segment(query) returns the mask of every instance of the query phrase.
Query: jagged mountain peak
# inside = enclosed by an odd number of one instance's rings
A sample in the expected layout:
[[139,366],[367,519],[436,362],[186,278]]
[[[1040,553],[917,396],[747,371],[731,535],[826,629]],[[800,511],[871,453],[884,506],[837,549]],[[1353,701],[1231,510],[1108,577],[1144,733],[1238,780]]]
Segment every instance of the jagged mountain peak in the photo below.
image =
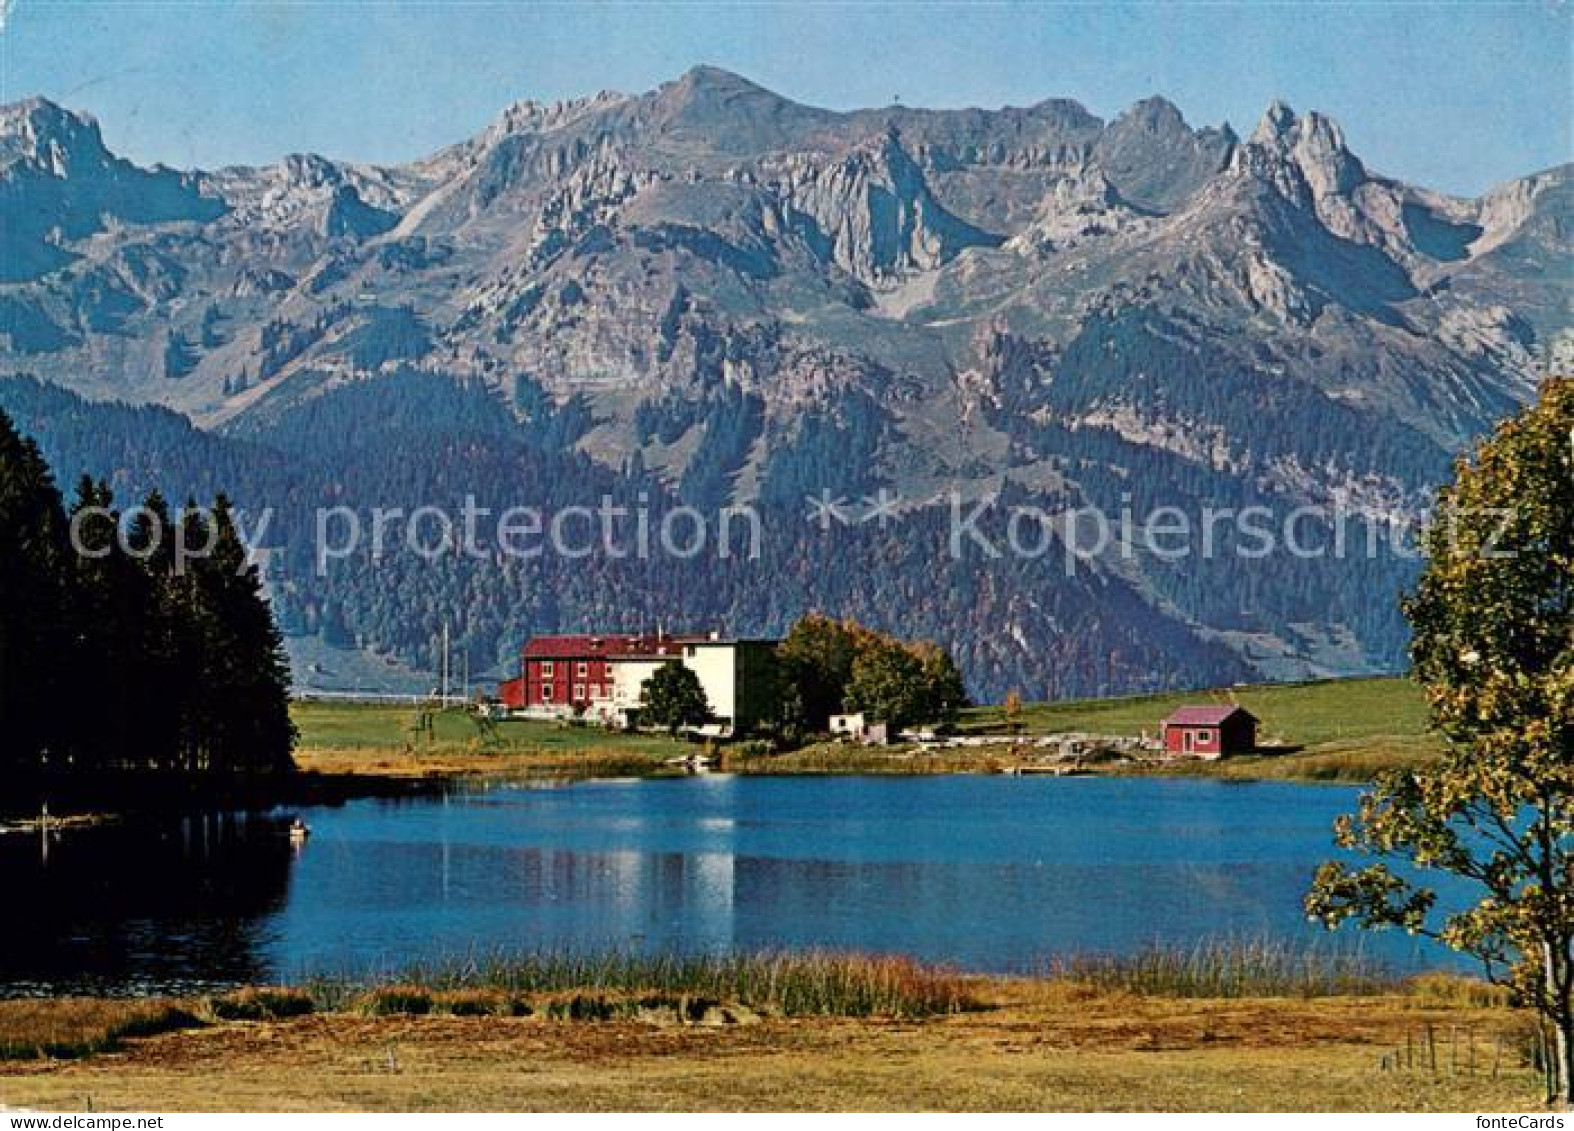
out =
[[645,97],[657,118],[669,122],[680,121],[692,124],[721,124],[724,120],[781,113],[784,109],[806,109],[734,73],[712,66],[700,66],[692,69],[677,79],[662,85]]
[[1289,104],[1282,100],[1275,100],[1265,111],[1250,139],[1250,144],[1267,149],[1292,150],[1300,147],[1313,146],[1327,150],[1349,153],[1343,130],[1335,119],[1315,110],[1298,115]]
[[96,134],[99,129],[96,120],[91,114],[71,110],[43,96],[34,96],[0,106],[0,136],[27,131],[35,135],[46,135],[86,128]]
[[1342,129],[1336,120],[1314,110],[1298,116],[1286,102],[1277,100],[1267,109],[1247,146],[1282,163],[1292,164],[1300,170],[1314,194],[1320,196],[1335,192],[1347,193],[1367,178],[1363,163],[1349,149]]
[[1268,181],[1286,198],[1304,204],[1319,203],[1333,197],[1347,197],[1369,179],[1364,165],[1347,146],[1342,129],[1335,120],[1314,110],[1299,116],[1286,102],[1277,100],[1270,105],[1247,144],[1237,148],[1232,159],[1232,171]]
[[[450,404],[451,385],[501,393],[515,412],[495,429],[538,456],[657,475],[697,505],[746,500],[796,507],[823,487],[866,493],[887,484],[912,499],[1017,491],[1050,509],[1081,499],[1113,506],[1130,483],[1177,485],[1166,503],[1350,500],[1379,514],[1405,515],[1455,446],[1513,407],[1567,329],[1568,170],[1509,184],[1477,202],[1367,176],[1333,119],[1275,103],[1248,142],[1227,129],[1193,128],[1168,99],[1147,97],[1106,123],[1067,99],[1005,109],[814,109],[716,67],[701,67],[653,91],[509,106],[484,132],[413,164],[376,168],[300,153],[269,165],[182,176],[117,160],[0,163],[0,377],[30,372],[104,400],[159,402],[299,452],[341,457],[344,436],[374,435],[381,404],[432,419],[426,462],[398,449],[346,499],[367,500],[417,462],[451,486],[468,466],[502,483],[515,465],[465,464],[473,399]],[[979,660],[995,688],[1061,679],[1060,644],[1086,642],[1098,682],[1130,679],[1103,658],[1151,638],[1149,626],[1111,634],[1112,600],[1144,619],[1172,603],[1182,618],[1165,630],[1190,649],[1206,634],[1257,666],[1264,641],[1281,640],[1296,663],[1326,664],[1309,624],[1356,666],[1400,656],[1393,631],[1355,609],[1338,576],[1295,575],[1259,619],[1243,620],[1233,596],[1259,574],[1229,572],[1198,582],[1135,562],[1122,596],[1058,592],[1031,569],[995,573],[996,607],[947,613],[957,630],[995,650]],[[0,154],[88,153],[101,144],[93,121],[37,99],[0,110]],[[362,469],[310,462],[292,496],[308,502]],[[1048,596],[1053,610],[1043,629],[1004,634],[998,626]],[[948,591],[907,566],[887,592]],[[603,570],[584,578],[600,594],[621,580]],[[480,574],[472,592],[518,592]],[[685,583],[687,592],[724,593],[730,583]]]
[[0,282],[10,283],[35,278],[75,262],[77,254],[66,245],[103,230],[108,220],[137,224],[213,219],[225,210],[222,201],[201,196],[194,179],[161,167],[142,169],[113,155],[104,145],[97,121],[88,115],[75,113],[41,97],[0,107],[0,192],[5,192],[4,224],[0,224]]
[[1165,213],[1177,208],[1197,187],[1226,167],[1238,142],[1232,130],[1192,129],[1174,103],[1154,95],[1133,105],[1101,130],[1091,154],[1104,173],[1119,186],[1125,199],[1141,207]]
[[1255,145],[1269,145],[1285,137],[1298,121],[1297,117],[1292,107],[1282,99],[1275,99],[1264,112],[1250,140]]
[[1162,96],[1155,94],[1138,101],[1120,115],[1117,120],[1126,119],[1140,123],[1151,129],[1163,129],[1186,128],[1185,117],[1176,105]]
[[715,66],[700,66],[638,99],[637,123],[650,127],[670,141],[702,155],[721,154],[731,157],[756,156],[770,151],[797,148],[842,119],[843,115],[792,101],[738,75]]
[[335,163],[319,155],[310,153],[288,154],[281,163],[281,171],[286,182],[292,186],[303,188],[320,188],[336,186],[342,182],[343,174]]
[[599,113],[633,102],[633,96],[616,91],[604,90],[586,97],[549,102],[522,100],[509,104],[476,140],[483,147],[494,144],[508,137],[523,134],[548,132],[570,126]]
[[21,160],[48,166],[56,176],[63,176],[78,162],[102,163],[110,156],[103,142],[98,121],[90,115],[71,111],[43,97],[35,97],[0,107],[0,163],[10,164]]

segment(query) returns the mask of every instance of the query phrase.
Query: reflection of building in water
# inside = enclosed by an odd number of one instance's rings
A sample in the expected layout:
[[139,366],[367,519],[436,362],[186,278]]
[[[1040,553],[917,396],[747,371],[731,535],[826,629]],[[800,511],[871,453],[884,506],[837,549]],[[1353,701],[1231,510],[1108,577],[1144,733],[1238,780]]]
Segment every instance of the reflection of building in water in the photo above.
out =
[[735,920],[734,895],[735,860],[731,853],[667,853],[645,858],[647,883],[644,902],[654,936],[682,940],[686,948],[702,950],[730,948],[733,940]]
[[576,814],[567,846],[560,848],[488,845],[474,847],[469,888],[507,907],[506,938],[487,940],[495,945],[724,949],[733,943],[736,821],[729,815],[735,805],[732,779],[720,776],[681,782],[686,798],[705,797],[699,811],[675,820],[671,797],[662,789],[603,787],[618,794],[615,814]]
[[[505,926],[477,942],[495,947],[618,949],[727,949],[733,941],[733,860],[729,853],[643,853],[626,848],[592,854],[576,849],[510,848],[455,848],[450,871],[474,870],[475,885],[454,879],[452,890],[467,892],[466,908],[451,906],[455,924],[477,911],[505,916]],[[419,902],[419,892],[411,888],[405,898]]]

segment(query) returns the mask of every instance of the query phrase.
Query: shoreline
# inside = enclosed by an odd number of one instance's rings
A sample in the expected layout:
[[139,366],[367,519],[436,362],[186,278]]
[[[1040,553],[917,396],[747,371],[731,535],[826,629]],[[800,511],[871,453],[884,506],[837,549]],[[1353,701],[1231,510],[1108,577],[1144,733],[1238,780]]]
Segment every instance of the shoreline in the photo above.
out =
[[[460,708],[433,711],[413,705],[300,700],[291,705],[299,735],[295,772],[283,779],[220,782],[174,777],[149,779],[130,774],[86,784],[33,779],[6,783],[10,804],[0,804],[0,823],[36,836],[40,801],[49,799],[52,833],[87,827],[119,814],[171,815],[338,805],[357,799],[429,796],[480,782],[682,776],[699,755],[715,770],[746,775],[826,777],[856,775],[905,776],[1018,773],[1359,785],[1383,771],[1419,766],[1440,753],[1442,743],[1427,732],[1427,704],[1418,686],[1400,677],[1227,688],[1123,698],[966,709],[948,734],[935,742],[876,747],[823,739],[789,751],[773,752],[760,739],[705,746],[659,734],[615,732],[592,726],[516,719],[489,721]],[[1203,701],[1240,703],[1263,720],[1258,752],[1212,760],[1132,758],[1132,747],[1151,737],[1156,720],[1180,704]]]
[[[552,991],[520,1013],[477,991],[449,991],[428,999],[406,991],[319,1008],[282,990],[260,989],[217,997],[123,1002],[82,999],[0,1003],[0,1043],[25,1059],[0,1060],[0,1085],[9,1104],[44,1110],[423,1110],[591,1110],[635,1106],[658,1110],[1020,1109],[1025,1110],[1541,1110],[1539,1079],[1529,1060],[1529,1017],[1443,981],[1346,996],[1184,996],[1104,987],[1063,978],[966,978],[972,1008],[919,1015],[787,1012],[715,995],[610,995],[604,990]],[[54,1057],[36,1055],[49,1040],[60,1041]]]
[[[1250,754],[1208,762],[1173,759],[1077,763],[1033,762],[1010,756],[1010,746],[931,750],[911,747],[868,748],[837,744],[820,744],[778,754],[746,755],[720,749],[714,769],[694,771],[674,766],[664,759],[593,748],[571,756],[550,752],[442,752],[425,755],[396,750],[303,750],[296,753],[298,771],[289,779],[250,790],[219,789],[206,796],[199,790],[143,810],[124,810],[59,800],[46,825],[52,836],[103,827],[139,817],[223,811],[248,812],[341,805],[358,800],[424,797],[475,784],[521,781],[576,782],[615,778],[670,779],[717,773],[742,776],[807,778],[984,776],[999,777],[1088,777],[1169,780],[1206,779],[1229,782],[1316,785],[1364,785],[1372,780],[1366,769],[1380,770],[1418,763],[1423,756],[1376,757],[1354,769],[1342,751],[1311,750],[1288,754]],[[46,820],[18,809],[0,820],[0,835],[41,835]]]

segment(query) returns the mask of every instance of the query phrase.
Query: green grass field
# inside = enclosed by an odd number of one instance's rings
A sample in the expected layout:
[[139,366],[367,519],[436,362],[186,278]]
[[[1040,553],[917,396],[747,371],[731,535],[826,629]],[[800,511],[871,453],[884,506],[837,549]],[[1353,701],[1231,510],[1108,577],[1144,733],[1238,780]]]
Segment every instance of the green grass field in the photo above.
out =
[[626,734],[593,726],[571,726],[539,721],[503,721],[488,729],[465,710],[456,708],[434,714],[430,733],[420,730],[421,708],[405,704],[330,703],[313,701],[293,703],[292,716],[301,734],[296,757],[302,768],[330,774],[357,774],[388,777],[541,772],[577,775],[651,772],[667,759],[694,752],[692,745],[659,735]]
[[[1260,719],[1259,741],[1305,746],[1389,737],[1412,739],[1425,734],[1427,708],[1419,686],[1404,677],[1335,680],[1300,684],[1267,685],[1098,700],[1082,700],[1045,704],[1024,704],[1020,718],[1024,733],[1036,735],[1081,731],[1121,735],[1156,734],[1161,720],[1177,707],[1188,704],[1238,702]],[[993,706],[966,711],[959,727],[964,732],[985,733],[1004,728],[1008,722],[1003,707]]]
[[[1071,732],[1130,735],[1156,734],[1160,721],[1178,705],[1237,701],[1260,719],[1259,742],[1283,747],[1287,752],[1166,765],[1162,772],[1248,779],[1364,781],[1381,769],[1415,764],[1434,755],[1440,747],[1426,729],[1426,707],[1420,688],[1407,679],[1389,677],[1247,687],[1111,699],[1024,705],[1019,720],[1023,736]],[[576,773],[636,773],[655,769],[666,759],[694,752],[694,746],[657,735],[643,735],[533,721],[503,721],[488,733],[463,709],[438,713],[431,736],[417,732],[420,709],[412,705],[300,702],[292,710],[301,734],[299,758],[304,767],[325,771],[387,775],[507,772],[538,769]],[[728,768],[748,772],[846,772],[925,773],[988,770],[1007,757],[1011,734],[1003,708],[996,706],[966,710],[958,726],[963,734],[1000,736],[1001,748],[935,751],[920,757],[905,748],[867,748],[821,743],[783,756],[728,757]]]
[[[1245,779],[1277,779],[1323,781],[1367,781],[1380,770],[1420,763],[1440,751],[1438,740],[1427,731],[1427,707],[1420,687],[1404,677],[1373,677],[1290,684],[1252,686],[1101,700],[1084,700],[1050,704],[1024,704],[1018,721],[1025,736],[1077,732],[1127,735],[1158,734],[1160,721],[1176,708],[1186,704],[1238,702],[1260,719],[1259,743],[1283,747],[1289,752],[1231,758],[1218,762],[1183,762],[1167,767],[1165,772]],[[959,729],[974,734],[1010,733],[1004,708],[993,706],[966,711]]]

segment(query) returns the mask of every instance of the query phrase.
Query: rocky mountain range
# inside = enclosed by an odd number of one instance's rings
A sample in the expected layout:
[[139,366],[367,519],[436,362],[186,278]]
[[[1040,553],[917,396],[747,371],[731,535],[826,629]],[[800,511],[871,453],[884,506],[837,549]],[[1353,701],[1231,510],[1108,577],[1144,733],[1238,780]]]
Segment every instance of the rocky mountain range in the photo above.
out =
[[[68,467],[113,475],[125,490],[192,484],[203,469],[137,436],[189,432],[185,451],[248,450],[233,489],[248,505],[338,497],[352,478],[368,493],[414,459],[437,489],[478,482],[497,494],[498,460],[530,460],[538,482],[595,484],[708,507],[749,502],[793,528],[779,555],[725,583],[671,562],[636,576],[602,560],[577,569],[623,585],[623,607],[554,575],[531,574],[553,597],[530,596],[507,562],[458,570],[420,599],[388,596],[375,571],[320,578],[284,553],[277,588],[299,633],[335,630],[364,647],[425,664],[436,607],[447,605],[466,622],[465,645],[485,664],[507,655],[521,632],[648,617],[768,632],[811,605],[955,644],[978,693],[1068,694],[1391,667],[1403,662],[1404,629],[1391,605],[1415,564],[1396,552],[1361,561],[1176,561],[1110,552],[1079,572],[913,552],[945,525],[938,498],[1013,500],[1054,512],[1076,507],[1341,506],[1386,525],[1413,522],[1456,451],[1532,395],[1539,378],[1572,358],[1570,165],[1513,180],[1474,200],[1449,196],[1369,171],[1331,119],[1275,103],[1245,139],[1228,126],[1196,129],[1159,97],[1105,122],[1069,100],[998,110],[823,110],[796,104],[725,71],[701,67],[647,94],[511,105],[481,134],[412,164],[379,168],[296,154],[273,166],[184,172],[140,168],[113,155],[92,119],[35,98],[0,111],[0,376],[31,376],[83,398],[64,402],[30,382],[0,380],[0,396]],[[861,498],[882,489],[899,498],[905,527],[804,543],[805,496]],[[155,429],[126,405],[174,410]]]

